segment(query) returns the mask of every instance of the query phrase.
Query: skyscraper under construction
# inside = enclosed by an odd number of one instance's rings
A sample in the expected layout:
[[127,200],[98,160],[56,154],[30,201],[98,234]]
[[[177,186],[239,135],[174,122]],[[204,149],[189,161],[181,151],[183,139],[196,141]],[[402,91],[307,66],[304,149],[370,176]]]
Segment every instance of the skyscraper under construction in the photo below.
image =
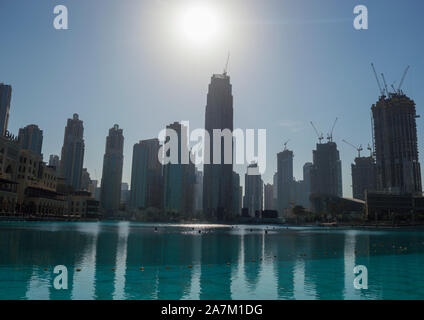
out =
[[420,164],[418,160],[417,132],[416,125],[416,113],[415,102],[408,97],[400,90],[393,93],[387,92],[388,97],[382,94],[379,100],[371,108],[372,112],[375,147],[377,178],[377,189],[381,191],[401,193],[422,193],[422,188]]

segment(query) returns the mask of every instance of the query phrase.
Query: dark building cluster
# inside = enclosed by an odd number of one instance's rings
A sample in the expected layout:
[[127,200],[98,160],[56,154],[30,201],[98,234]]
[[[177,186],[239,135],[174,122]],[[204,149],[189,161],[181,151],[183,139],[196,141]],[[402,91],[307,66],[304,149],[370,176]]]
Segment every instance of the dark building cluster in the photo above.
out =
[[[229,162],[224,152],[225,136],[215,136],[216,129],[233,133],[234,120],[232,87],[229,76],[225,73],[212,75],[208,90],[205,114],[205,133],[209,133],[210,143],[206,145],[210,160],[205,162],[201,171],[195,166],[188,140],[188,126],[179,122],[170,123],[166,128],[164,145],[156,138],[143,140],[135,144],[133,148],[130,189],[122,180],[124,138],[122,129],[116,124],[111,128],[107,137],[100,187],[97,180],[92,180],[84,164],[85,143],[83,122],[76,113],[67,121],[61,156],[50,155],[48,164],[44,162],[42,153],[43,131],[36,125],[32,124],[20,129],[17,138],[7,131],[12,90],[11,86],[0,84],[0,124],[2,132],[0,139],[0,206],[3,215],[23,215],[39,217],[76,219],[83,218],[130,218],[153,221],[158,220],[172,221],[191,220],[224,221],[269,219],[288,221],[315,214],[333,218],[342,214],[361,216],[378,219],[389,219],[395,214],[409,212],[419,212],[423,206],[420,164],[418,160],[418,151],[415,103],[399,89],[392,92],[382,89],[380,99],[372,106],[373,146],[368,145],[369,156],[361,156],[362,146],[357,147],[343,140],[357,149],[358,155],[351,166],[353,199],[343,198],[342,183],[342,168],[338,146],[333,140],[334,125],[325,143],[322,135],[311,122],[318,137],[316,149],[312,151],[312,161],[303,165],[303,180],[295,180],[293,173],[294,152],[289,150],[286,142],[282,151],[277,154],[277,171],[274,175],[272,184],[264,184],[256,161],[248,164],[244,180],[245,184],[244,193],[240,181],[240,176],[233,169],[234,139],[230,139],[231,155]],[[178,152],[171,155],[172,149],[163,148],[175,134],[178,142]],[[160,159],[161,152],[167,157],[173,156],[178,161],[163,163]],[[214,147],[215,140],[220,138],[221,150],[220,155]]]

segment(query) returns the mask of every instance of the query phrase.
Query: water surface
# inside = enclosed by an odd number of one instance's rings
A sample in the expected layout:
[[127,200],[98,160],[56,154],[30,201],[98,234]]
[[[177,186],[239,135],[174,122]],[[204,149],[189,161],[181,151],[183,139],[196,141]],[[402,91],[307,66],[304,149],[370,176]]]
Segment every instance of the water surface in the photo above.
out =
[[[0,226],[0,299],[420,299],[424,298],[424,229],[400,229],[386,230],[303,227],[249,226],[149,224],[121,222],[83,223],[44,223],[2,222]],[[54,275],[53,270],[56,265],[64,265],[68,268],[69,290],[56,290],[53,286]],[[365,265],[368,270],[368,290],[355,290],[353,268],[357,265]]]

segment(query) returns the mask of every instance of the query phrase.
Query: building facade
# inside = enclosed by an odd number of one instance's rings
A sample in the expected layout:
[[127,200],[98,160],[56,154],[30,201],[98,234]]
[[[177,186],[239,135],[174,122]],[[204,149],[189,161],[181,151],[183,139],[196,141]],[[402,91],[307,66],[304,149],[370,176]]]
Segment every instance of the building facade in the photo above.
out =
[[313,150],[313,165],[310,170],[311,180],[311,194],[319,194],[332,195],[342,197],[342,173],[340,156],[335,142],[330,141],[326,143],[320,143],[316,145],[316,150]]
[[[216,74],[212,76],[207,95],[207,102],[205,116],[205,130],[209,133],[210,139],[209,159],[210,163],[204,163],[204,170],[203,208],[205,214],[209,219],[218,220],[223,220],[230,219],[233,215],[232,211],[233,207],[233,185],[232,181],[233,175],[232,152],[233,142],[232,134],[233,130],[233,103],[232,86],[230,82],[230,77],[225,73],[223,74]],[[222,137],[214,139],[214,129],[224,130],[231,132],[231,137],[225,139]],[[219,163],[214,163],[214,144],[221,142],[221,155]],[[231,155],[226,155],[227,157],[231,156],[231,163],[225,163],[224,148],[225,144],[231,144]]]
[[264,210],[273,210],[274,208],[274,189],[272,184],[266,184],[264,187]]
[[54,167],[55,167],[58,174],[59,174],[60,170],[60,159],[58,155],[50,155],[49,160],[49,166]]
[[123,131],[118,125],[114,125],[114,127],[109,130],[109,134],[106,139],[105,155],[104,156],[101,184],[100,205],[103,210],[106,217],[112,217],[118,213],[120,206],[123,160],[123,154],[124,140]]
[[401,92],[390,94],[390,97],[381,96],[378,102],[371,107],[373,120],[377,177],[377,187],[378,191],[394,192],[401,193],[413,193],[420,194],[422,191],[421,172],[420,165],[418,158],[418,151],[415,102]]
[[263,209],[263,183],[258,167],[257,163],[253,163],[248,166],[247,171],[245,175],[245,193],[244,197],[243,206],[247,210],[249,217],[260,217],[261,212]]
[[291,204],[294,199],[293,190],[293,152],[289,150],[285,150],[277,154],[277,183],[278,187],[277,202],[278,204],[277,209],[281,215],[285,209],[290,208]]
[[359,157],[355,158],[355,163],[351,165],[352,175],[352,184],[353,198],[363,200],[365,200],[365,194],[367,191],[370,192],[376,191],[377,185],[376,166],[374,158],[370,156],[371,157]]
[[37,154],[42,155],[43,132],[37,125],[32,124],[20,129],[19,130],[18,138],[22,149],[27,149]]
[[148,140],[144,140],[134,145],[133,150],[131,181],[130,207],[143,209],[151,207],[162,208],[162,166],[158,158],[159,151],[161,146],[158,139],[150,139]]
[[187,128],[185,125],[175,122],[167,126],[167,138],[166,143],[170,143],[170,139],[177,139],[178,143],[175,145],[175,149],[170,149],[166,151],[166,156],[175,160],[168,163],[163,166],[163,207],[166,212],[171,213],[179,213],[188,216],[192,215],[194,204],[194,189],[196,180],[195,173],[195,166],[191,161],[187,141]]
[[12,93],[12,88],[10,85],[6,85],[2,83],[0,83],[0,133],[3,137],[5,135],[8,128],[9,114],[11,101]]
[[83,122],[79,118],[78,114],[74,114],[72,119],[68,119],[67,124],[65,128],[64,141],[61,154],[60,171],[61,176],[65,179],[65,183],[71,186],[76,190],[80,190],[85,147],[83,136],[84,131]]

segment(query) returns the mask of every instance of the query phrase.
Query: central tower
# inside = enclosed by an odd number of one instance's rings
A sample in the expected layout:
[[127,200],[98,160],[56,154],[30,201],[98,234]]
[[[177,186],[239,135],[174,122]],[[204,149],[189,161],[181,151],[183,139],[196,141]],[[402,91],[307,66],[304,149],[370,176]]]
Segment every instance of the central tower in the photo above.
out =
[[[231,164],[224,163],[224,136],[219,137],[220,141],[214,140],[214,129],[233,131],[233,105],[232,86],[230,82],[230,78],[225,71],[223,74],[216,74],[212,76],[208,91],[205,118],[205,129],[208,133],[210,138],[209,156],[210,162],[205,162],[204,167],[203,202],[203,211],[207,218],[218,220],[226,220],[232,217],[232,190],[233,166],[232,162],[233,156],[231,153]],[[221,142],[221,159],[220,163],[214,163],[214,144]],[[232,145],[232,136],[231,138],[231,147]]]

